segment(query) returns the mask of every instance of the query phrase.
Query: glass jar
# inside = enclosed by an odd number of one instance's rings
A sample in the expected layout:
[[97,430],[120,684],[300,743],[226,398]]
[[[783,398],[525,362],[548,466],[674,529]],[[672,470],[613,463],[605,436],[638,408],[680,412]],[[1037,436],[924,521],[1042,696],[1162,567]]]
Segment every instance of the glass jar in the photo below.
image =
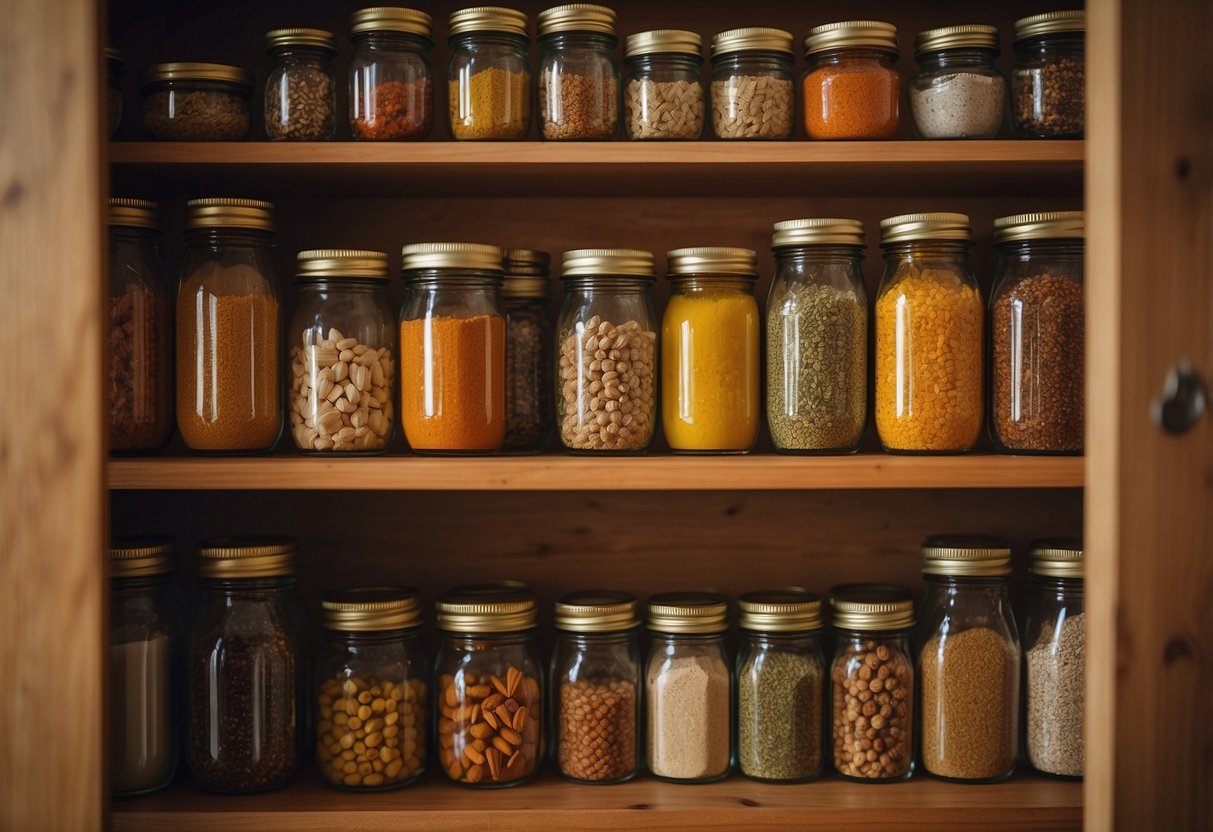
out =
[[151,793],[172,783],[178,762],[178,701],[175,687],[180,638],[170,593],[172,542],[166,538],[117,539],[109,551],[110,600],[109,671],[109,759],[110,785],[115,797]]
[[812,29],[804,42],[808,70],[803,77],[804,125],[809,138],[819,140],[891,139],[898,133],[901,92],[901,76],[896,65],[899,53],[897,29],[890,23],[868,20],[855,20],[823,25]]
[[704,91],[702,77],[701,38],[697,33],[681,30],[655,30],[628,36],[625,43],[624,121],[628,138],[634,140],[698,140],[702,134],[704,123]]
[[553,431],[552,378],[552,325],[548,310],[548,281],[550,258],[547,252],[525,249],[506,249],[504,258],[503,303],[507,317],[506,384],[506,423],[503,450],[522,453],[537,453],[544,450]]
[[395,7],[372,7],[356,11],[351,18],[350,39],[354,47],[349,68],[349,100],[351,133],[355,140],[381,141],[426,138],[430,132],[433,118],[433,100],[431,59],[432,39],[432,20],[429,14],[414,9]]
[[529,41],[528,18],[523,12],[501,7],[475,7],[453,12],[450,17],[448,44],[451,50],[448,77],[449,121],[452,137],[457,140],[511,140],[525,139],[529,130],[532,93],[528,54]]
[[140,199],[113,198],[109,199],[109,266],[108,405],[108,439],[111,452],[156,451],[168,441],[173,426],[172,385],[169,298],[158,253],[159,209],[156,203]]
[[336,133],[336,81],[333,68],[333,59],[336,54],[334,34],[326,30],[305,28],[274,29],[266,33],[267,53],[273,63],[265,88],[264,116],[266,134],[271,140],[316,141],[333,140]]
[[824,659],[820,641],[822,622],[820,597],[800,589],[746,594],[739,599],[739,625],[742,631],[737,664],[737,734],[739,769],[746,777],[772,782],[803,782],[819,777],[823,767],[823,725]]
[[403,269],[407,292],[400,319],[402,421],[406,438],[414,452],[441,454],[480,454],[498,451],[505,436],[505,390],[506,328],[501,296],[503,250],[495,246],[460,243],[422,243],[403,247]]
[[908,592],[900,587],[852,584],[835,587],[831,592],[832,620],[835,632],[835,653],[832,668],[832,709],[833,765],[840,778],[859,782],[889,782],[909,779],[914,769],[914,670],[908,635],[914,624],[913,600]]
[[562,775],[577,782],[597,784],[619,783],[633,778],[639,770],[641,680],[638,635],[639,622],[636,598],[628,594],[611,592],[583,592],[563,596],[555,607],[556,644],[552,658],[550,679],[557,764]]
[[991,433],[997,448],[1013,454],[1075,454],[1083,452],[1085,327],[1083,273],[1085,222],[1081,210],[1009,216],[996,219],[994,240],[998,258],[990,305],[991,348]]
[[375,587],[327,593],[321,602],[324,645],[317,664],[316,757],[321,775],[336,787],[354,791],[379,791],[398,788],[415,781],[424,771],[427,758],[429,666],[420,641],[422,618],[416,590],[392,587]]
[[1039,773],[1080,780],[1084,773],[1085,655],[1085,618],[1083,550],[1081,542],[1073,540],[1055,540],[1033,543],[1029,615],[1024,630],[1026,681],[1026,756],[1031,766]]
[[107,122],[108,136],[112,139],[118,131],[123,116],[124,102],[121,87],[121,79],[124,72],[125,63],[122,51],[115,48],[105,48],[104,53],[106,70]]
[[864,231],[859,219],[809,218],[775,223],[772,240],[777,269],[768,296],[766,318],[766,361],[767,421],[775,450],[785,453],[850,453],[856,451],[864,433],[867,415],[868,301],[863,279]]
[[1085,83],[1085,12],[1080,9],[1039,14],[1016,21],[1014,49],[1016,58],[1011,77],[1014,125],[1020,138],[1080,139],[1084,136]]
[[538,100],[541,117],[542,138],[546,140],[589,140],[614,138],[618,127],[619,81],[620,73],[616,52],[618,44],[615,28],[616,13],[612,9],[592,4],[579,3],[550,8],[538,14],[539,52]]
[[288,412],[291,433],[297,448],[307,453],[382,453],[393,436],[397,326],[387,299],[388,257],[384,252],[339,249],[299,251],[295,311],[287,336],[290,370]]
[[267,202],[245,199],[209,198],[188,201],[185,222],[187,240],[176,307],[177,423],[182,438],[191,450],[207,452],[247,452],[268,450],[276,444],[282,428],[280,340],[280,297],[270,255],[274,230],[273,206]]
[[748,249],[711,247],[679,249],[667,252],[671,293],[662,322],[663,385],[662,420],[665,437],[672,451],[692,453],[746,453],[752,449],[757,436],[759,417],[760,315],[753,291],[758,269],[756,252]]
[[1020,645],[1008,595],[1011,550],[996,541],[982,537],[942,536],[928,539],[923,545],[924,569],[927,591],[922,611],[918,668],[921,703],[922,763],[928,772],[943,779],[971,782],[996,782],[1012,774],[1019,751]]
[[731,768],[732,681],[725,639],[728,626],[728,602],[721,596],[705,593],[663,593],[649,598],[647,622],[652,639],[646,675],[647,718],[647,759],[650,773],[661,779],[682,782],[708,782],[726,777]]
[[793,35],[781,29],[752,27],[731,30],[715,34],[711,43],[712,82],[711,87],[712,120],[716,138],[730,140],[781,140],[791,138],[794,107],[793,76]]
[[909,87],[910,108],[920,136],[927,139],[994,138],[1002,127],[1006,106],[1006,80],[994,64],[1000,50],[998,31],[995,26],[971,24],[934,29],[920,33],[915,39],[915,50],[919,68]]
[[308,707],[304,693],[307,676],[294,575],[295,544],[287,539],[212,539],[199,547],[198,585],[200,594],[187,660],[189,709],[187,761],[194,783],[204,790],[229,794],[263,791],[284,785],[295,771],[300,757],[302,733]]
[[440,763],[448,779],[483,789],[518,785],[534,777],[542,754],[542,673],[534,636],[536,608],[533,594],[519,585],[502,584],[460,588],[441,597],[436,604],[438,629],[443,633],[436,666],[438,712],[436,733]]
[[140,88],[143,99],[142,123],[152,138],[171,141],[234,141],[248,136],[251,122],[250,99],[253,87],[253,76],[249,71],[239,67],[212,63],[177,62],[151,65],[141,73]]
[[583,249],[564,252],[562,270],[566,296],[557,324],[557,418],[561,442],[567,450],[583,453],[644,453],[654,437],[657,417],[657,329],[652,297],[655,268],[652,253],[625,249]]
[[957,453],[971,450],[980,436],[983,411],[983,300],[969,263],[970,231],[968,215],[948,213],[898,215],[881,221],[885,269],[878,293],[875,314],[875,406],[877,431],[886,451],[897,453]]

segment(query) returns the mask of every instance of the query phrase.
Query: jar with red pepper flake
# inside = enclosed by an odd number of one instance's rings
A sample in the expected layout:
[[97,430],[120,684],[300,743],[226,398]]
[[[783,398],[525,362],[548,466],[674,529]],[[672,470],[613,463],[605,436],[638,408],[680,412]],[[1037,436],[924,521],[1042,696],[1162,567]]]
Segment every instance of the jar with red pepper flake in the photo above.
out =
[[373,7],[359,10],[352,15],[350,36],[354,49],[349,72],[350,123],[353,139],[376,141],[426,138],[431,130],[433,116],[431,51],[432,47],[432,23],[430,15],[418,10],[396,7]]

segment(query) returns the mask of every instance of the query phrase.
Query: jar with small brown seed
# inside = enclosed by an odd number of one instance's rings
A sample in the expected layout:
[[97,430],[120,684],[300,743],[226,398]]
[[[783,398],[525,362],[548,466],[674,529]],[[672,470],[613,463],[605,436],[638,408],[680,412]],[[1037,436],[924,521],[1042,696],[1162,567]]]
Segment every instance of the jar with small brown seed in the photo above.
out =
[[336,51],[334,33],[322,29],[288,28],[266,32],[267,53],[273,60],[273,66],[266,80],[264,109],[266,135],[272,140],[305,141],[333,140],[336,129],[336,82],[332,64]]
[[143,99],[143,125],[152,138],[170,141],[235,141],[247,137],[251,125],[250,98],[253,87],[253,75],[241,67],[211,63],[175,62],[152,65],[141,74],[140,89]]
[[704,125],[704,92],[702,76],[701,38],[697,33],[681,30],[654,30],[629,36],[625,43],[624,121],[628,138],[634,140],[695,140],[700,138]]
[[525,453],[542,453],[550,440],[553,427],[552,386],[552,319],[548,312],[548,282],[550,256],[547,252],[518,248],[506,250],[503,263],[502,303],[506,313],[506,431],[502,452]]
[[1085,102],[1085,11],[1078,9],[1033,15],[1016,21],[1014,46],[1016,62],[1012,70],[1012,116],[1017,135],[1022,138],[1055,139],[1082,139],[1084,134]]
[[589,140],[614,138],[618,127],[620,70],[617,57],[616,14],[612,9],[594,4],[576,3],[545,9],[537,17],[539,40],[538,102],[542,138],[546,140]]
[[713,127],[717,138],[729,140],[784,140],[792,137],[795,96],[793,86],[793,36],[785,30],[760,27],[751,27],[722,32],[715,35],[711,42],[712,64],[711,98]]

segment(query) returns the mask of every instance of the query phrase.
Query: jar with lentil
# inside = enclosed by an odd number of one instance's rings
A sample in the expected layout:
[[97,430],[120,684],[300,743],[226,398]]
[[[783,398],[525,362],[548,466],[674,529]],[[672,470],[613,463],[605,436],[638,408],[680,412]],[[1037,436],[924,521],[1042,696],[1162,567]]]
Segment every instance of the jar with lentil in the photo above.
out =
[[429,665],[421,644],[421,610],[416,590],[394,587],[374,587],[327,593],[322,600],[323,649],[317,663],[316,758],[322,776],[335,787],[356,791],[382,791],[401,787],[415,781],[425,770],[427,758]]
[[534,637],[536,610],[534,595],[519,586],[506,584],[458,588],[437,601],[437,621],[442,639],[436,667],[437,727],[438,756],[444,773],[453,782],[483,788],[516,786],[534,777],[540,759],[543,721],[541,668]]
[[502,7],[474,7],[453,12],[450,18],[448,42],[451,50],[448,79],[449,125],[455,140],[501,140],[526,138],[530,123],[531,95],[531,77],[528,58],[529,33],[527,16],[523,12]]
[[768,296],[766,319],[766,378],[768,426],[776,451],[798,454],[855,452],[863,436],[867,415],[868,301],[863,278],[864,231],[860,220],[835,218],[811,218],[776,222],[772,239],[777,271]]
[[835,653],[832,669],[832,710],[833,766],[841,779],[863,782],[888,782],[909,779],[914,769],[914,673],[908,635],[914,624],[913,602],[909,592],[899,587],[853,584],[833,588],[830,599],[835,636]]
[[633,778],[639,769],[639,755],[641,686],[638,638],[639,622],[636,597],[621,592],[582,592],[563,596],[555,607],[556,642],[550,674],[556,756],[560,772],[573,781],[596,784],[618,783]]
[[124,107],[124,101],[121,88],[121,82],[125,65],[123,54],[119,49],[107,47],[104,51],[106,71],[107,115],[107,122],[108,136],[112,139],[116,134],[121,124]]
[[187,202],[185,222],[187,242],[176,306],[177,422],[182,439],[191,450],[205,452],[248,452],[268,450],[276,444],[282,428],[282,394],[280,348],[280,297],[270,255],[274,229],[273,204],[246,199],[208,198]]
[[990,306],[992,356],[991,377],[991,433],[997,448],[1013,454],[1077,454],[1083,450],[1084,412],[1084,291],[1083,287],[1084,215],[1081,210],[1009,216],[996,219],[994,237],[998,259]]
[[759,394],[761,319],[753,291],[758,269],[756,252],[750,249],[706,247],[677,249],[667,253],[671,294],[662,323],[663,382],[662,421],[666,439],[672,451],[688,453],[745,453],[751,451],[757,436],[760,409]]
[[388,255],[382,252],[341,249],[299,251],[297,258],[296,307],[287,335],[290,373],[287,408],[291,434],[297,448],[306,453],[380,453],[389,445],[393,434],[397,333],[396,318],[387,301]]
[[1011,550],[993,539],[963,536],[941,536],[928,539],[923,546],[924,568],[927,591],[922,612],[918,664],[921,704],[922,763],[927,771],[939,778],[968,782],[996,782],[1012,775],[1019,748],[1020,645],[1008,595]]
[[969,218],[964,214],[932,213],[894,216],[880,222],[886,266],[875,305],[875,404],[877,429],[884,449],[897,453],[958,453],[970,450],[980,437],[983,411],[983,301],[969,263],[970,239]]
[[253,75],[241,67],[213,63],[175,62],[148,66],[141,75],[140,90],[143,97],[142,123],[152,138],[171,141],[233,141],[245,138],[251,128],[250,99],[253,87]]
[[421,243],[404,246],[402,268],[408,292],[400,316],[402,422],[406,438],[414,452],[440,454],[483,454],[499,451],[505,436],[505,393],[506,325],[501,295],[503,250],[495,246],[465,243]]
[[729,140],[780,140],[792,138],[794,104],[793,79],[793,35],[781,29],[751,27],[720,32],[713,37],[711,44],[712,78],[711,87],[712,119],[716,138]]
[[1046,540],[1033,543],[1029,611],[1024,631],[1026,682],[1026,754],[1028,762],[1038,773],[1079,780],[1084,775],[1085,651],[1085,616],[1083,550],[1081,542],[1074,540]]
[[896,65],[899,52],[897,29],[890,23],[868,20],[855,20],[822,25],[811,30],[804,43],[809,68],[802,81],[805,130],[810,139],[828,140],[890,139],[897,135],[900,117],[901,77]]
[[909,87],[910,108],[918,131],[926,139],[971,139],[994,138],[1002,127],[1006,106],[1006,80],[994,64],[999,51],[998,29],[994,26],[971,24],[928,30],[915,37],[915,51],[919,68]]
[[203,790],[228,794],[264,791],[285,785],[296,769],[301,754],[305,716],[309,708],[305,692],[307,676],[299,604],[295,590],[293,541],[272,538],[212,539],[199,547],[198,585],[200,597],[187,656],[188,724],[187,761],[194,783]]
[[744,776],[774,782],[803,782],[817,778],[823,769],[823,726],[824,660],[820,640],[822,622],[820,597],[802,590],[781,590],[746,594],[739,599],[739,625],[742,632],[737,664],[737,735],[739,767]]
[[541,118],[542,138],[548,140],[589,140],[614,138],[618,128],[620,71],[616,54],[618,44],[615,27],[616,13],[611,8],[585,3],[577,3],[550,8],[538,14],[539,54],[538,98]]
[[1012,110],[1016,132],[1022,138],[1059,139],[1080,139],[1084,136],[1085,88],[1085,11],[1078,9],[1034,15],[1016,21],[1014,46],[1016,61],[1012,71]]
[[624,119],[628,138],[634,140],[695,140],[701,137],[704,124],[704,91],[702,77],[701,38],[697,33],[681,30],[655,30],[631,35],[625,41]]
[[657,328],[652,296],[655,268],[651,252],[623,249],[584,249],[564,252],[562,269],[566,295],[557,326],[557,375],[556,416],[562,446],[574,453],[643,453],[654,438],[657,416]]
[[676,782],[709,782],[727,777],[731,767],[732,679],[725,637],[729,622],[727,599],[712,593],[672,593],[653,595],[648,604],[647,627],[652,637],[646,677],[647,717],[647,760],[651,775]]
[[333,59],[336,54],[334,33],[322,29],[286,28],[266,32],[267,54],[274,62],[266,81],[264,111],[266,135],[272,140],[311,141],[333,140],[336,130],[336,81],[333,69]]
[[415,9],[396,7],[371,7],[356,11],[351,18],[350,39],[354,47],[349,68],[349,112],[352,137],[356,140],[374,141],[420,139],[429,136],[433,118],[433,100],[431,59],[432,39],[432,20],[429,14]]
[[506,384],[506,426],[503,447],[504,451],[537,453],[544,450],[553,432],[552,377],[552,325],[548,310],[548,281],[550,257],[547,252],[525,249],[506,249],[504,258],[503,303],[507,317]]

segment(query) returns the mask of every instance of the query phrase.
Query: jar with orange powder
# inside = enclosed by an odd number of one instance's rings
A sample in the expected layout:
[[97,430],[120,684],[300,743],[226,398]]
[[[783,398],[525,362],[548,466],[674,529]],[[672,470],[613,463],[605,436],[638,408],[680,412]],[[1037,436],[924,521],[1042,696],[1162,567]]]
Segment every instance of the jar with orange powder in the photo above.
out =
[[375,7],[356,10],[351,19],[350,39],[355,49],[349,66],[349,112],[352,137],[357,140],[381,141],[425,138],[430,132],[433,118],[431,50],[432,46],[432,20],[429,14],[418,10],[396,7]]
[[896,65],[898,54],[897,29],[891,24],[878,21],[858,20],[828,24],[812,29],[804,42],[809,68],[802,81],[805,130],[810,139],[825,140],[890,139],[898,133],[901,77]]

